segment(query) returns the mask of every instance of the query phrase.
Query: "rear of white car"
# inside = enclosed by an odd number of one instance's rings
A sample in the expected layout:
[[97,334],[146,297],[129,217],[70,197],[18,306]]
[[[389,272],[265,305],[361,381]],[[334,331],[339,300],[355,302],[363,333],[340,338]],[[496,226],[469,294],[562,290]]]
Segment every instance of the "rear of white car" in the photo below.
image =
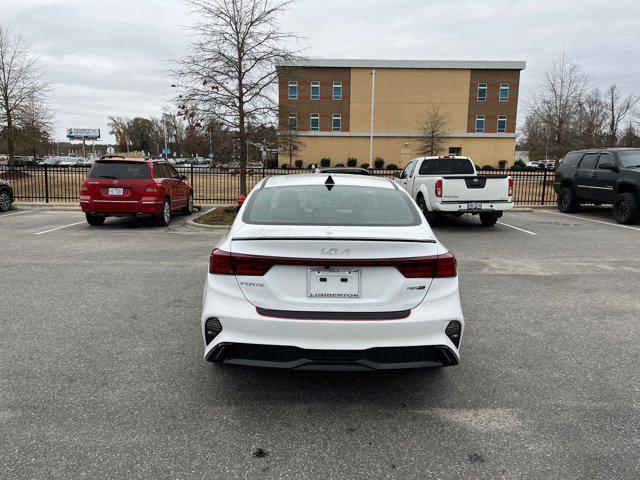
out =
[[347,370],[409,368],[456,365],[459,360],[459,348],[464,324],[460,306],[455,258],[435,238],[425,219],[407,194],[388,180],[349,175],[320,175],[274,177],[261,182],[248,197],[229,233],[213,251],[204,296],[202,322],[206,358],[209,362],[298,369],[340,369]]

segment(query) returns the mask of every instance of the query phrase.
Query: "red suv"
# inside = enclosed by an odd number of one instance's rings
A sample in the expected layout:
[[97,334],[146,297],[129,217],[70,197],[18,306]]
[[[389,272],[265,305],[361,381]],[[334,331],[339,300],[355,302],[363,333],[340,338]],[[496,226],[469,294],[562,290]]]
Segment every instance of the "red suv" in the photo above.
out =
[[185,214],[191,214],[193,210],[193,189],[186,181],[186,177],[178,173],[174,167],[163,159],[139,159],[109,156],[101,158],[94,163],[82,186],[80,201],[81,208],[85,212],[87,221],[90,225],[97,226],[102,225],[108,216],[155,216],[159,225],[165,226],[169,223],[172,211],[180,210]]

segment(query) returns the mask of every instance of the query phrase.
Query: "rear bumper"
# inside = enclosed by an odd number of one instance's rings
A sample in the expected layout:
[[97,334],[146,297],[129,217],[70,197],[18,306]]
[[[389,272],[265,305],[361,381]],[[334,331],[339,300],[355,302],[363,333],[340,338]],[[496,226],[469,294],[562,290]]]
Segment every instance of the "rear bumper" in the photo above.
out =
[[[479,213],[500,212],[509,210],[514,208],[515,204],[514,202],[491,201],[472,201],[466,202],[443,202],[436,204],[434,210],[435,212],[450,213]],[[468,209],[468,203],[478,203],[482,204],[482,208],[473,210]]]
[[85,213],[103,215],[157,215],[162,212],[163,200],[155,198],[144,198],[140,201],[115,200],[101,199],[92,199],[88,197],[80,197],[80,204],[81,208]]
[[405,369],[450,366],[457,365],[460,359],[448,346],[381,347],[365,350],[313,350],[284,346],[241,344],[222,343],[217,345],[212,351],[208,358],[208,362],[258,367],[305,370],[328,370],[349,371]]
[[[314,315],[310,318],[296,318],[292,315],[269,316],[260,314],[258,310],[244,298],[234,277],[209,275],[205,289],[201,322],[205,347],[204,356],[207,361],[215,363],[297,369],[349,370],[394,369],[456,365],[459,361],[459,340],[454,344],[445,331],[452,321],[460,322],[460,339],[464,332],[464,321],[459,302],[457,278],[434,279],[424,301],[419,305],[401,315],[367,315],[361,312],[360,318],[345,319],[343,315]],[[208,318],[217,318],[222,328],[220,332],[207,343],[205,324]],[[346,299],[343,312],[355,313]]]

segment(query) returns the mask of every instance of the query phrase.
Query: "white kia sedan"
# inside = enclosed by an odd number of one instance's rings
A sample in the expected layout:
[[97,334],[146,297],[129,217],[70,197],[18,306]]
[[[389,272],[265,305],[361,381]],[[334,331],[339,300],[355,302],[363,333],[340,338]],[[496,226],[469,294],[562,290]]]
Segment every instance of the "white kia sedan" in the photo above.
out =
[[244,202],[231,229],[212,252],[203,301],[202,326],[206,359],[213,363],[298,369],[333,370],[366,370],[448,366],[458,364],[460,343],[464,325],[459,298],[456,259],[435,237],[423,215],[407,193],[390,180],[356,175],[311,174],[271,177],[260,181]]

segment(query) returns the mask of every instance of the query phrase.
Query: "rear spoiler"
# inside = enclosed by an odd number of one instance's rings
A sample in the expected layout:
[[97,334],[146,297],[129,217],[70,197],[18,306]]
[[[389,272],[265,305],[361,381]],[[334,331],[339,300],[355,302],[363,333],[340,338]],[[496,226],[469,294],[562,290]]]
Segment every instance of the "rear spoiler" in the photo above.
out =
[[[410,239],[388,238],[362,238],[340,237],[331,237],[330,241],[348,241],[393,242],[416,243],[436,243],[436,239]],[[233,241],[309,241],[318,240],[325,241],[329,239],[326,237],[237,237],[230,240]]]
[[506,175],[502,174],[500,175],[473,175],[451,176],[443,176],[440,178],[447,179],[457,179],[478,178],[488,178],[505,179],[509,177],[509,175]]

